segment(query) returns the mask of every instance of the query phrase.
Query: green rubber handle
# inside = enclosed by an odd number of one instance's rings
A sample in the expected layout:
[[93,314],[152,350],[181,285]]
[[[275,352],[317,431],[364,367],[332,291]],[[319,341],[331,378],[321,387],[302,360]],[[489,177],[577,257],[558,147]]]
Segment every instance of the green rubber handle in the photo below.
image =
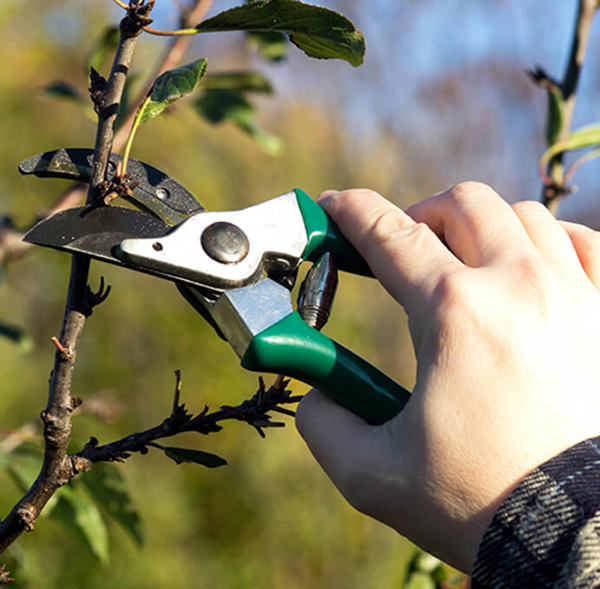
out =
[[294,189],[306,229],[308,241],[303,254],[303,259],[317,262],[326,251],[331,253],[338,269],[355,274],[367,276],[372,276],[372,272],[365,261],[356,250],[341,233],[336,225],[320,206],[306,193],[299,189]]
[[242,359],[242,366],[249,370],[284,374],[316,387],[338,403],[361,417],[371,424],[376,425],[386,422],[400,412],[410,397],[409,392],[374,366],[305,323],[297,312],[293,312],[277,323],[253,338]]

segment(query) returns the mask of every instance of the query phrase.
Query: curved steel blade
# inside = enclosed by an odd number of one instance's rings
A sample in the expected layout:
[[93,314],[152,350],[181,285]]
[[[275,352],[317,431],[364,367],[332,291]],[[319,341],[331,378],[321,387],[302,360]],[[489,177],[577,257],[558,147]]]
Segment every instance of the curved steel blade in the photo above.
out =
[[[139,208],[172,226],[180,223],[193,214],[204,211],[204,209],[192,194],[177,182],[156,168],[138,160],[130,159],[126,170],[139,184],[126,199]],[[32,174],[42,178],[64,178],[87,183],[91,177],[93,149],[69,148],[50,151],[33,156],[21,162],[19,166],[20,173],[26,175]],[[110,180],[115,176],[118,164],[122,159],[121,155],[112,153],[106,177]]]
[[72,253],[80,253],[109,263],[124,265],[113,253],[122,240],[133,237],[159,238],[165,236],[171,228],[165,222],[138,211],[115,206],[107,207],[93,207],[88,206],[64,210],[39,222],[24,235],[24,241]]

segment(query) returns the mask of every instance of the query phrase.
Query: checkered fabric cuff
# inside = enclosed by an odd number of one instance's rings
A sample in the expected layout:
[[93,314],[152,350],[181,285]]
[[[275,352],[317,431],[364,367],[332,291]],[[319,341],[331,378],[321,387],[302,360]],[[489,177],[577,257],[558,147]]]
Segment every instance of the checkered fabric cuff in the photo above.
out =
[[472,589],[526,588],[587,589],[600,586],[600,436],[578,444],[547,462],[526,477],[501,505],[482,540],[474,567],[472,581]]

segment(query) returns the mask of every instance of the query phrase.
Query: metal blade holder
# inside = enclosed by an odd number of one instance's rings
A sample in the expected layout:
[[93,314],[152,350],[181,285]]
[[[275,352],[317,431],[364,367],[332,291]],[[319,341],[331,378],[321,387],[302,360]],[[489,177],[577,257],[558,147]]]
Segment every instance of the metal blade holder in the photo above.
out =
[[325,253],[311,268],[301,285],[298,300],[298,312],[306,323],[320,331],[328,321],[338,282],[338,275],[336,266],[330,253]]

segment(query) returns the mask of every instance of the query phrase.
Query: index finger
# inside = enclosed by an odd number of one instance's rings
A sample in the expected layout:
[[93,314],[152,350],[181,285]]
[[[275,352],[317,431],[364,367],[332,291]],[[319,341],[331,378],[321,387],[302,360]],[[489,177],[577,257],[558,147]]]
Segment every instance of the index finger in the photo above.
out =
[[430,228],[425,223],[418,223],[400,209],[375,192],[363,188],[327,194],[318,201],[337,224],[342,232],[364,257],[374,274],[390,294],[403,305],[409,314],[411,306],[429,298],[439,281],[444,275],[463,268],[463,264],[450,252]]

